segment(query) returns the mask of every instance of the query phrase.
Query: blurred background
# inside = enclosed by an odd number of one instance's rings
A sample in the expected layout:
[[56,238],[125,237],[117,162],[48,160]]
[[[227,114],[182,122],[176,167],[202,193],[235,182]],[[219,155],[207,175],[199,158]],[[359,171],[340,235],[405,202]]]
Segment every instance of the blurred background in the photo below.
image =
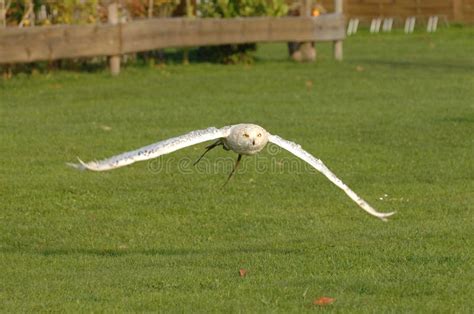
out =
[[[110,0],[0,0],[0,28],[19,31],[0,36],[0,41],[4,47],[17,47],[6,52],[0,52],[0,68],[4,77],[11,77],[12,73],[36,70],[72,69],[83,70],[100,69],[107,65],[107,49],[98,48],[94,51],[78,51],[77,47],[58,48],[52,41],[68,41],[69,36],[77,43],[76,33],[80,32],[79,28],[60,30],[69,35],[48,35],[34,31],[20,31],[27,28],[37,28],[54,25],[83,25],[128,24],[149,19],[172,18],[188,18],[192,20],[210,18],[309,16],[316,17],[330,14],[341,10],[344,18],[334,23],[335,17],[319,23],[314,29],[319,34],[323,34],[322,42],[341,37],[341,31],[336,35],[331,30],[335,23],[349,36],[357,34],[359,29],[366,29],[373,33],[402,30],[406,33],[412,33],[415,28],[434,33],[439,27],[447,27],[474,23],[474,0],[305,0],[301,1],[283,0],[121,0],[114,1]],[[120,60],[115,59],[116,66],[134,63],[161,63],[166,60],[187,63],[191,60],[224,63],[250,63],[254,60],[252,53],[257,48],[254,42],[227,42],[221,38],[223,45],[215,45],[215,39],[211,45],[198,45],[204,41],[198,39],[185,42],[154,44],[120,53]],[[297,40],[288,40],[288,52],[290,57],[297,61],[313,61],[317,58],[313,39],[306,45]],[[281,41],[283,37],[298,39],[298,33],[304,26],[299,27],[291,24],[282,25],[277,32],[288,32],[288,36],[282,35],[275,39],[268,36],[259,37],[256,41]],[[98,46],[92,39],[96,34],[79,37],[84,40],[83,46]],[[171,28],[161,34],[166,37],[171,33],[186,33],[185,29]],[[164,49],[153,49],[158,46],[178,48],[186,47],[167,55]],[[342,59],[342,44],[334,54],[335,59]],[[159,24],[151,24],[140,27],[151,29],[164,28]],[[139,43],[141,35],[136,33],[130,36]],[[97,41],[116,40],[109,37],[102,39],[98,37]],[[50,50],[41,54],[37,48],[43,44],[42,50]],[[157,32],[148,34],[148,38],[156,38]],[[43,36],[41,43],[37,43],[38,36]],[[66,52],[67,48],[76,50],[72,53]],[[293,33],[287,30],[293,28]],[[197,24],[196,28],[203,28]],[[121,43],[125,39],[118,39]]]

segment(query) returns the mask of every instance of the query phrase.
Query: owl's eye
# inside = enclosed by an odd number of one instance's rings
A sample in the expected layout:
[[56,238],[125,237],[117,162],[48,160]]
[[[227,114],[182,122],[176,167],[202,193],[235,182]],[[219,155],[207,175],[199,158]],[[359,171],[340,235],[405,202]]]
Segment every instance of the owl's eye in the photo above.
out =
[[249,134],[245,133],[244,132],[243,136],[249,138]]
[[261,137],[263,135],[260,133],[256,136]]

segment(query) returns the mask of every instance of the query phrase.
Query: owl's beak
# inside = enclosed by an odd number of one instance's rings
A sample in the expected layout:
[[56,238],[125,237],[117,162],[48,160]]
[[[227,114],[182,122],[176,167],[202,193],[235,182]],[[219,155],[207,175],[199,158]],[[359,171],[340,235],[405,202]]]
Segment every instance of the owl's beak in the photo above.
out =
[[253,138],[252,143],[255,147],[255,139],[254,140]]

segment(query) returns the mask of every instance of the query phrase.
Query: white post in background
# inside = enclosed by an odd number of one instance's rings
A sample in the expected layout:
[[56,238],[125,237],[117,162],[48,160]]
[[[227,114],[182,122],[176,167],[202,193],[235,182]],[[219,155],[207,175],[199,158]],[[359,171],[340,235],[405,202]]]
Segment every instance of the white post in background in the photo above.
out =
[[416,17],[412,16],[411,17],[407,17],[405,23],[404,32],[407,33],[413,33],[416,21]]
[[347,35],[349,36],[357,33],[359,21],[359,19],[355,18],[351,18],[349,21],[347,28]]
[[[113,25],[117,25],[119,21],[118,16],[118,5],[116,1],[113,1],[108,4],[108,22]],[[119,74],[120,72],[120,55],[109,56],[109,63],[111,74],[114,76]]]
[[[343,57],[343,41],[341,40],[337,40],[333,42],[333,50],[334,58],[339,61],[342,61]],[[334,0],[334,5],[335,13],[339,13],[342,14],[343,12],[343,0]]]
[[430,16],[428,20],[427,28],[427,32],[435,32],[437,28],[438,20],[438,16]]
[[383,30],[385,32],[391,32],[393,24],[393,18],[385,18],[383,21],[382,31]]

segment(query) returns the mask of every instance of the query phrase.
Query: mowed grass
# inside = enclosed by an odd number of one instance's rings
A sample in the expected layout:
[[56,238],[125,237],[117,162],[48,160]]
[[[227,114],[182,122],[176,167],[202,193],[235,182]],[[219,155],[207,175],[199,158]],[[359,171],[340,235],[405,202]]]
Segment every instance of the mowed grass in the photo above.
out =
[[[323,309],[334,312],[449,312],[470,313],[474,311],[473,231],[474,29],[468,28],[410,35],[397,34],[369,36],[363,33],[344,41],[345,62],[337,63],[331,60],[331,45],[318,44],[319,62],[312,64],[296,64],[288,60],[284,44],[261,45],[255,65],[226,66],[211,64],[174,65],[125,68],[119,77],[111,78],[107,72],[91,73],[58,72],[47,75],[20,76],[0,83],[0,312],[38,311],[285,312],[308,312],[322,310],[312,302],[323,295],[337,300]],[[247,156],[245,165],[226,187],[222,189],[233,153],[213,150],[198,169],[188,164],[202,153],[205,143],[168,155],[153,163],[144,162],[106,173],[78,172],[64,165],[79,156],[85,160],[103,158],[193,130],[252,121],[283,137],[297,142],[324,162],[347,184],[380,211],[398,211],[387,224],[368,215],[322,175],[309,169],[285,151],[263,151],[259,158]],[[247,276],[239,277],[239,269],[247,270]],[[224,159],[227,167],[215,166]]]

